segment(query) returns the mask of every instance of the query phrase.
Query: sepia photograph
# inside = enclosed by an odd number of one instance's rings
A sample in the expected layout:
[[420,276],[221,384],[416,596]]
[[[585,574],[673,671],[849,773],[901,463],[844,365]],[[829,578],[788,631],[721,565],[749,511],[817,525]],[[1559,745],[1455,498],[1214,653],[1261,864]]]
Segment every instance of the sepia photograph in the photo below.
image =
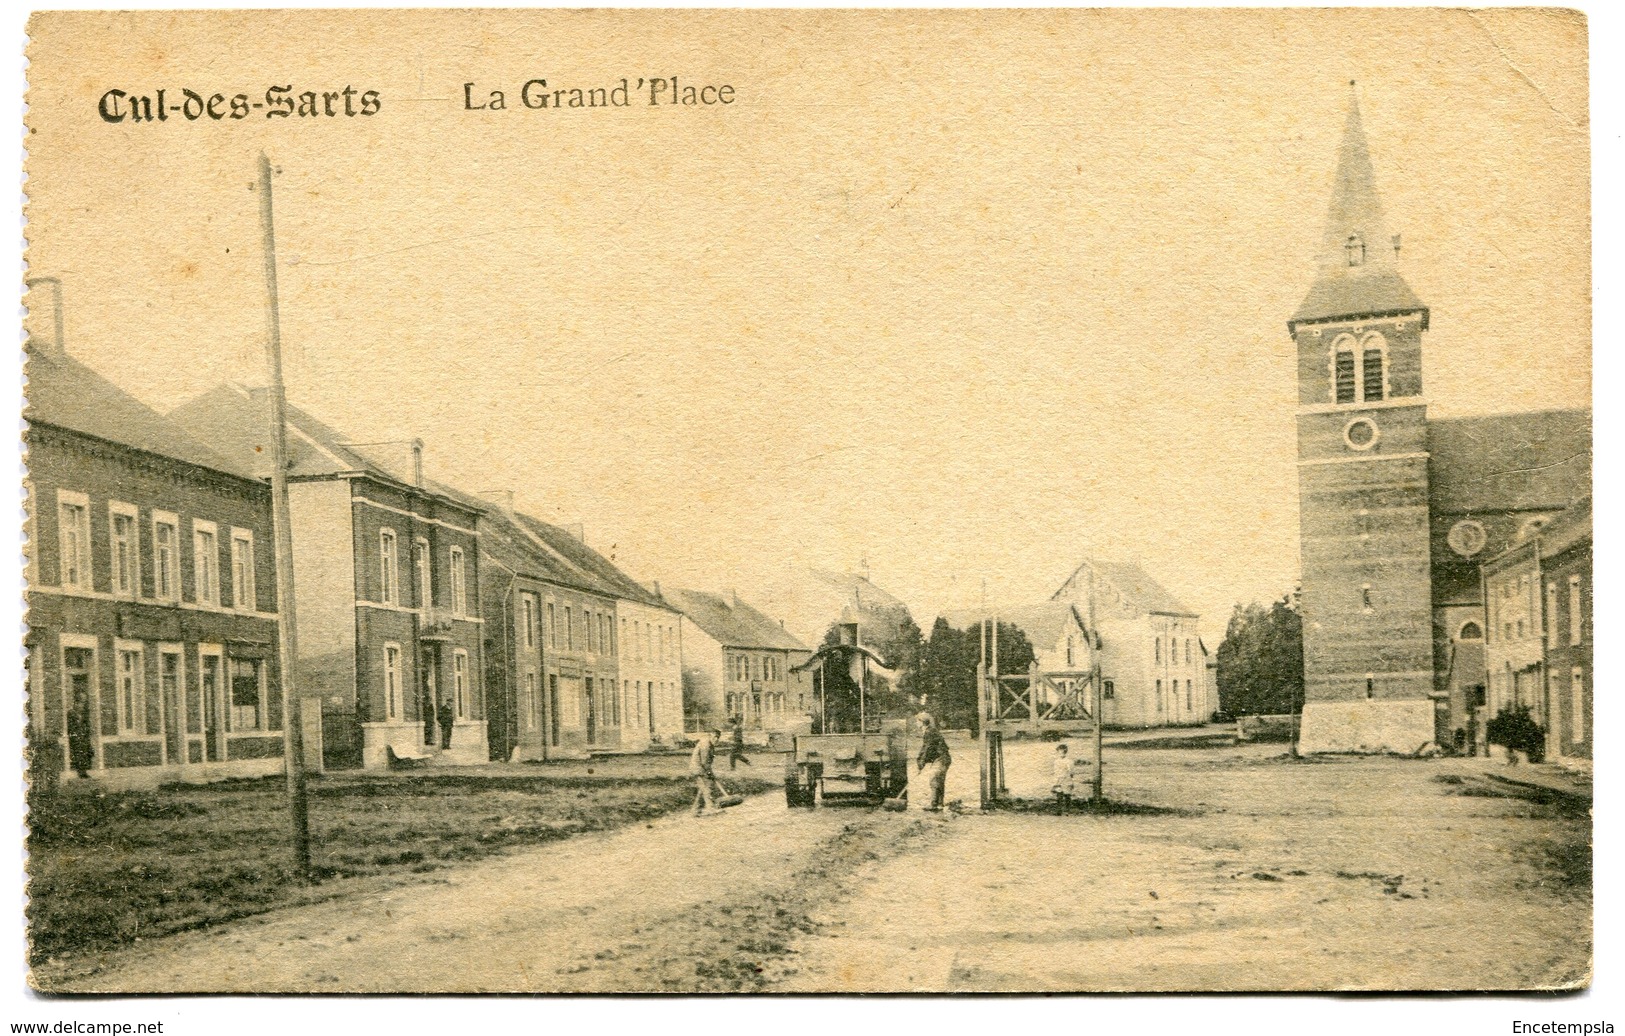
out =
[[1592,99],[1587,15],[1562,9],[37,11],[27,22],[20,504],[25,582],[21,977],[64,1018],[83,997],[196,994],[1560,994],[1528,1017],[1582,1015],[1593,978]]

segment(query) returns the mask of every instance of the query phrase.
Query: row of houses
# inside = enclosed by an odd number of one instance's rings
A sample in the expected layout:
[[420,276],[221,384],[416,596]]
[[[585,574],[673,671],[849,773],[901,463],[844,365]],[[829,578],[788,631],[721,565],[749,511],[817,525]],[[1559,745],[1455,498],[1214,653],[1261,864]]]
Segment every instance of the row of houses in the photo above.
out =
[[[360,443],[292,404],[287,409],[287,454],[298,650],[294,685],[301,697],[306,765],[314,770],[385,767],[400,759],[460,764],[642,750],[698,726],[740,717],[753,727],[789,726],[808,710],[806,678],[793,668],[811,654],[803,643],[735,596],[642,586],[570,531],[515,510],[512,493],[473,493],[424,477],[422,441]],[[281,770],[285,716],[269,481],[269,400],[265,390],[224,383],[161,415],[67,353],[58,332],[28,340],[29,717],[33,778],[47,782],[89,776],[117,784],[260,775]]]

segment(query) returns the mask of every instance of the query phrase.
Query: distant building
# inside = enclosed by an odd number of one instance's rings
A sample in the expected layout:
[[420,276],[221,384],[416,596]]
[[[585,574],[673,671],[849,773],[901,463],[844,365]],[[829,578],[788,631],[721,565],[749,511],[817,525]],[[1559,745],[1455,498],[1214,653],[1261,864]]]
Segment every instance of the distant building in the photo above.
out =
[[792,670],[812,656],[811,649],[781,626],[730,591],[727,595],[668,588],[661,593],[665,603],[682,614],[679,637],[682,651],[683,695],[687,730],[696,730],[740,717],[748,729],[777,730],[798,727],[810,716],[813,706],[809,676]]
[[[289,480],[301,694],[321,698],[320,757],[329,768],[384,768],[391,752],[471,764],[488,761],[476,506],[424,482],[420,442],[359,445],[291,404],[287,407]],[[268,397],[264,391],[224,383],[172,411],[171,418],[245,470],[267,474]],[[443,701],[453,708],[451,749],[442,752],[438,710]]]
[[812,645],[822,644],[832,626],[844,621],[858,621],[863,642],[870,645],[886,642],[903,620],[913,621],[908,608],[901,600],[873,583],[866,574],[801,567],[761,584],[753,596],[767,613],[780,618],[789,632],[804,643]]
[[1588,499],[1544,523],[1528,527],[1520,541],[1481,566],[1488,621],[1482,629],[1471,631],[1482,641],[1480,674],[1488,674],[1482,695],[1466,702],[1470,740],[1476,748],[1483,748],[1485,723],[1505,707],[1527,705],[1534,719],[1547,729],[1547,755],[1592,759],[1592,508]]
[[1447,420],[1429,419],[1422,384],[1422,339],[1431,315],[1397,271],[1398,238],[1388,235],[1357,105],[1351,101],[1314,283],[1286,326],[1297,347],[1299,474],[1305,696],[1300,751],[1414,751],[1433,741],[1448,742],[1467,726],[1484,680],[1480,657],[1485,620],[1479,564],[1590,492],[1590,412],[1579,410]]
[[1123,727],[1148,727],[1206,723],[1213,709],[1208,688],[1207,661],[1199,649],[1199,615],[1184,606],[1136,563],[1085,559],[1052,597],[1052,601],[1075,604],[1084,620],[1099,635],[1105,725]]
[[83,775],[119,786],[274,773],[282,770],[284,709],[277,652],[277,605],[269,485],[67,355],[58,336],[46,334],[28,339],[28,633],[30,780],[46,785]]

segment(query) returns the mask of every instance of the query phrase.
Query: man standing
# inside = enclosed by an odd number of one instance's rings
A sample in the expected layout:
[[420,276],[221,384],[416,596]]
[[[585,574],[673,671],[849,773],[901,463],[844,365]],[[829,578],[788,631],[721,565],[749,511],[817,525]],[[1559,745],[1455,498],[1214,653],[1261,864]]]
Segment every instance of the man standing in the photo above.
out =
[[951,762],[951,756],[945,740],[929,714],[921,713],[918,718],[922,728],[922,743],[917,758],[919,774],[928,778],[929,800],[923,807],[928,811],[940,811],[944,800],[946,776]]
[[452,700],[448,698],[439,703],[438,717],[440,732],[440,746],[442,750],[449,750],[451,746],[452,731],[455,718],[455,709]]
[[691,755],[690,774],[695,778],[697,791],[693,809],[694,816],[699,817],[707,807],[714,813],[718,811],[714,794],[714,781],[713,765],[716,745],[720,737],[720,730],[713,729],[701,734]]
[[737,763],[742,762],[746,765],[752,765],[750,761],[744,754],[744,737],[741,718],[735,715],[731,724],[731,741],[729,759],[729,767],[731,771],[736,769]]

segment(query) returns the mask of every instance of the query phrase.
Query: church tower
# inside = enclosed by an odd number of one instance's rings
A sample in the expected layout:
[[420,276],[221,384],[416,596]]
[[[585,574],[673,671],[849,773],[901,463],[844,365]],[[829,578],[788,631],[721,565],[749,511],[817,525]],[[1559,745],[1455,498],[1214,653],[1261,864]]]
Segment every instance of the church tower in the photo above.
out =
[[1412,752],[1434,739],[1433,664],[1426,403],[1422,395],[1421,342],[1430,314],[1398,273],[1399,236],[1390,237],[1378,197],[1357,99],[1351,96],[1315,281],[1287,327],[1297,346],[1299,473],[1305,697],[1299,748],[1304,752]]

